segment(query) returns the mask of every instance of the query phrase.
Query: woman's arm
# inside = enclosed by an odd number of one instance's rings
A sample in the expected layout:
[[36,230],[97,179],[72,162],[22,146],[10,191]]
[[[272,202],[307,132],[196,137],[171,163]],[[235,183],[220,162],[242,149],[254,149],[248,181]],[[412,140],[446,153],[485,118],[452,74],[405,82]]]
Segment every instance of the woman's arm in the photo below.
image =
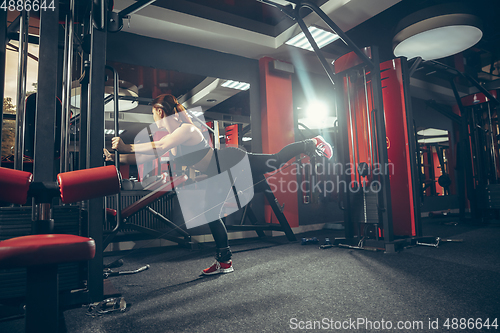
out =
[[122,153],[133,154],[131,153],[154,154],[158,156],[161,156],[169,150],[177,146],[190,141],[198,142],[201,138],[195,126],[182,126],[171,133],[163,137],[159,140],[145,143],[135,144],[125,144],[120,137],[116,137],[112,138],[112,148],[117,150]]
[[[141,164],[152,160],[156,158],[157,157],[153,155],[137,154],[121,154],[119,155],[120,159],[120,164],[125,164],[132,165]],[[114,153],[109,152],[107,149],[104,149],[104,153],[105,161],[109,161],[114,162]]]

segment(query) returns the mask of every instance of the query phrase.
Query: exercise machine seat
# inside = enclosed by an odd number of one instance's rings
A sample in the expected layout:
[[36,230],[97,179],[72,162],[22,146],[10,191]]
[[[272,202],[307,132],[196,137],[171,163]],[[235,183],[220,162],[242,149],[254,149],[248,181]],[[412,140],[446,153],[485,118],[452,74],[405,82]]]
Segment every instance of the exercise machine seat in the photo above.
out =
[[41,235],[29,235],[8,239],[0,242],[0,269],[24,267],[42,265],[56,264],[68,262],[84,261],[92,259],[95,254],[95,243],[93,239],[76,235],[58,234],[45,234]]
[[15,170],[7,168],[0,168],[0,173],[2,189],[0,192],[0,201],[8,202],[15,204],[26,204],[29,188],[33,177],[31,173],[23,171]]
[[120,175],[115,166],[111,165],[110,166],[100,167],[62,173],[58,174],[57,179],[59,185],[61,197],[63,203],[71,203],[101,197],[118,193],[120,190]]

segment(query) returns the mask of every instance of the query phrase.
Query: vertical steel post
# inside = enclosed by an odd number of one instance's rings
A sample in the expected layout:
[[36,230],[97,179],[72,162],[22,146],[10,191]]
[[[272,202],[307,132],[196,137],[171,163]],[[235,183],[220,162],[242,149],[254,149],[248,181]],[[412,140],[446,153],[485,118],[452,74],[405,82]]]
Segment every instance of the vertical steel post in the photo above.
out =
[[[82,69],[83,79],[80,83],[81,87],[80,92],[80,110],[79,133],[80,137],[79,144],[79,164],[78,169],[85,169],[87,165],[87,145],[88,123],[88,99],[90,67],[89,56],[88,52],[82,51]],[[89,35],[92,23],[91,20],[91,16],[89,16],[84,20],[83,27],[83,35]]]
[[18,73],[17,80],[17,104],[16,121],[15,144],[14,169],[19,170],[23,170],[24,139],[25,125],[25,111],[26,89],[27,64],[28,46],[29,12],[23,10],[21,13],[21,17],[19,35]]
[[460,211],[460,221],[465,222],[465,210],[467,198],[470,202],[470,205],[472,217],[477,213],[475,201],[474,175],[473,172],[470,145],[469,130],[468,121],[469,117],[467,109],[463,105],[458,90],[454,81],[450,79],[450,82],[455,98],[460,111],[461,119],[459,131],[459,146],[460,160],[459,168],[461,179],[459,179],[459,195],[460,203],[459,207]]
[[371,164],[373,164],[374,159],[372,143],[371,123],[370,116],[370,106],[368,96],[368,91],[366,75],[366,70],[364,66],[363,68],[363,79],[365,96],[366,110],[367,128],[368,134],[368,138],[370,154]]
[[72,70],[73,56],[74,12],[75,8],[74,0],[70,0],[70,10],[66,17],[65,24],[65,37],[64,50],[63,73],[62,96],[61,132],[60,163],[60,172],[64,172],[68,171],[69,157],[69,142],[70,138],[69,133],[69,124],[71,108],[70,100],[71,96]]
[[[381,80],[379,57],[377,47],[371,47],[372,55],[373,67],[371,70],[373,97],[374,104],[376,111],[375,115],[376,119],[376,130],[379,158],[378,162],[382,170],[379,180],[381,183],[381,190],[378,194],[378,200],[379,214],[384,230],[384,240],[386,244],[394,241],[392,214],[392,205],[390,187],[390,175],[385,172],[390,170],[388,159],[387,146],[386,139],[385,118],[383,103]],[[388,252],[393,252],[395,249],[385,247]]]
[[[7,11],[2,10],[0,13],[0,69],[3,69],[0,72],[5,73],[6,48],[7,36]],[[0,95],[2,102],[4,99],[5,75],[0,77]],[[2,138],[3,116],[3,106],[0,110],[0,152],[2,147]]]
[[[104,95],[107,33],[105,23],[102,31],[93,24],[91,25],[90,79],[90,89],[88,99],[88,118],[87,151],[87,168],[97,167],[102,166],[103,162],[104,132]],[[88,208],[89,228],[89,236],[95,240],[96,246],[96,253],[94,258],[89,263],[89,279],[88,284],[90,296],[93,301],[103,300],[103,238],[104,208],[104,199],[100,198],[89,200]],[[92,12],[107,13],[106,9],[101,8],[107,5],[107,1],[101,0],[96,5],[94,0],[93,5]]]
[[417,148],[417,139],[415,135],[415,132],[410,92],[410,85],[411,69],[408,68],[408,63],[406,59],[402,57],[401,62],[403,83],[404,99],[406,114],[406,121],[408,132],[408,139],[410,158],[411,177],[413,188],[413,200],[414,208],[413,213],[415,217],[415,224],[416,236],[423,236],[421,221],[420,199],[422,195],[421,188],[419,162]]
[[34,140],[34,162],[33,171],[35,181],[53,181],[55,165],[54,157],[55,141],[56,132],[55,131],[57,102],[58,70],[58,61],[59,9],[57,5],[53,11],[41,11],[40,16],[40,37],[39,54],[38,77]]

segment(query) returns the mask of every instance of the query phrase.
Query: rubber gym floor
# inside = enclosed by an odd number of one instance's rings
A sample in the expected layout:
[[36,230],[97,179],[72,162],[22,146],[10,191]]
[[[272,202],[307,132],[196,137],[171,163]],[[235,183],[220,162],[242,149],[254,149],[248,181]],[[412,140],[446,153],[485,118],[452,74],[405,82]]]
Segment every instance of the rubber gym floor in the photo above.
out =
[[[135,269],[146,264],[151,265],[150,269],[139,274],[111,277],[106,280],[123,296],[128,306],[125,311],[93,316],[89,316],[87,304],[79,308],[65,309],[61,318],[61,332],[85,333],[116,332],[315,332],[491,332],[500,331],[500,327],[485,324],[500,324],[500,221],[494,221],[482,226],[472,223],[455,225],[456,218],[423,218],[424,235],[463,240],[463,242],[441,243],[439,247],[414,246],[394,254],[339,248],[319,249],[317,245],[301,245],[301,241],[289,242],[283,237],[232,241],[234,272],[229,274],[203,277],[198,274],[213,262],[213,244],[204,244],[201,252],[174,247],[142,250],[105,257],[105,264],[123,257],[125,264],[119,270]],[[0,332],[23,332],[23,318],[0,321]],[[327,237],[342,237],[342,231],[325,229],[298,235],[296,237],[318,237],[321,242]]]

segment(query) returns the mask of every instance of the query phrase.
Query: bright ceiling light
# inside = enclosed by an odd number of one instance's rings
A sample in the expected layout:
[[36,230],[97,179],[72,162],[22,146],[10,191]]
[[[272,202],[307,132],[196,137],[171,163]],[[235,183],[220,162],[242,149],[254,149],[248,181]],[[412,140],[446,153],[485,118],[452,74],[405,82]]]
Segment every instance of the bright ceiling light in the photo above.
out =
[[446,136],[448,135],[448,131],[440,129],[430,128],[426,128],[428,129],[424,129],[417,132],[418,135],[425,136]]
[[220,85],[223,87],[245,91],[249,89],[250,88],[250,84],[248,83],[230,80],[226,80],[225,82]]
[[309,104],[306,110],[305,117],[298,119],[298,122],[306,126],[310,129],[324,129],[333,127],[337,117],[329,116],[329,110],[328,105],[320,101],[316,101]]
[[[120,80],[119,85],[119,96],[131,97],[138,98],[138,88],[134,85],[126,81]],[[77,80],[72,83],[71,98],[70,103],[73,108],[80,108],[81,89],[80,84]],[[138,101],[127,100],[119,99],[118,107],[119,111],[127,111],[136,108],[138,105]],[[104,91],[104,99],[113,94],[114,87],[112,82],[107,82]],[[114,101],[112,100],[105,104],[104,111],[110,111],[114,112]]]
[[245,142],[250,141],[253,139],[250,137],[242,137],[242,141]]
[[[325,46],[339,38],[339,36],[331,32],[312,26],[311,25],[308,29],[312,36],[314,40],[320,49]],[[303,32],[287,41],[286,44],[308,50],[313,52],[313,49]]]
[[448,138],[449,137],[434,137],[430,138],[423,138],[418,140],[418,142],[423,144],[432,143],[444,143],[449,141]]
[[430,60],[444,58],[461,52],[473,46],[482,38],[481,23],[477,17],[468,13],[466,8],[462,8],[457,4],[446,4],[427,8],[416,12],[406,17],[400,21],[396,29],[396,34],[393,40],[393,49],[395,57],[404,56],[409,59],[420,57],[424,60]]

